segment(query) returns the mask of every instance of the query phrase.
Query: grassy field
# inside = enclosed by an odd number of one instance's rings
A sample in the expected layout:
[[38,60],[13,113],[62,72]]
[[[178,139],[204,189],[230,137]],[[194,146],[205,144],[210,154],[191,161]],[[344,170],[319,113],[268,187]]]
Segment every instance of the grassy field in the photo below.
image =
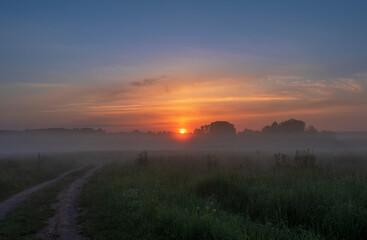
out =
[[[89,163],[102,160],[110,162],[94,175],[84,191],[80,200],[80,206],[87,211],[78,218],[81,233],[92,239],[365,239],[367,233],[367,157],[362,154],[332,154],[320,153],[316,155],[307,151],[283,153],[258,152],[178,152],[106,152],[55,154],[45,155],[40,158],[36,155],[12,159],[8,158],[0,160],[1,195],[3,199],[26,188],[55,177],[67,170]],[[87,170],[83,169],[67,176],[59,182],[41,190],[20,205],[4,219],[0,223],[0,239],[34,239],[33,234],[45,227],[45,221],[54,214],[51,205],[60,191]]]
[[364,239],[367,234],[367,189],[366,156],[321,154],[309,164],[302,164],[307,161],[304,154],[294,160],[294,153],[287,155],[280,164],[273,154],[254,153],[250,154],[236,154],[222,153],[214,155],[160,154],[156,153],[146,158],[143,153],[135,160],[116,161],[106,167],[94,177],[84,192],[80,204],[88,210],[79,220],[82,226],[82,232],[93,239]]
[[[79,152],[38,154],[26,155],[4,156],[0,157],[0,201],[1,201],[23,190],[45,181],[53,179],[65,172],[72,169],[101,160],[107,161],[121,158],[121,153],[112,151],[106,152],[100,151],[102,152]],[[129,156],[132,154],[124,153],[124,156]]]
[[55,178],[64,172],[80,165],[81,161],[75,155],[59,154],[41,155],[36,154],[32,155],[11,157],[4,157],[0,158],[0,201],[1,201],[12,195],[37,184]]

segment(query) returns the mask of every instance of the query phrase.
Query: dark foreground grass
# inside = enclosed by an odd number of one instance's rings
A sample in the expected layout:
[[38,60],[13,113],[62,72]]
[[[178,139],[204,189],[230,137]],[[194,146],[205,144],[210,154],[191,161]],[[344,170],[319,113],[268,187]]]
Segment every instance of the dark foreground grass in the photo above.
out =
[[204,176],[195,187],[196,194],[201,197],[214,197],[224,209],[262,224],[269,222],[276,224],[283,224],[291,228],[301,229],[314,232],[328,239],[364,239],[367,235],[367,176],[361,175],[340,176],[336,178],[320,178],[320,174],[316,175],[297,170],[297,175],[286,173],[270,176],[247,177],[242,175],[217,174],[212,176]]
[[63,188],[72,182],[84,172],[86,171],[86,167],[80,170],[70,174],[60,181],[36,193],[29,199],[25,201],[11,212],[6,218],[0,221],[0,239],[34,239],[34,234],[43,229],[47,220],[54,215],[54,211],[51,207],[52,203],[56,202],[56,196]]
[[[344,195],[349,193],[344,191],[348,186],[343,186],[334,192],[340,194],[339,199],[335,204],[341,203],[332,207],[327,202],[330,197],[327,192],[323,192],[328,187],[338,187],[338,183],[331,181],[330,185],[318,185],[318,178],[307,174],[299,179],[295,176],[293,180],[299,181],[298,185],[289,181],[287,172],[275,174],[269,173],[255,174],[225,170],[207,171],[200,166],[196,168],[192,166],[186,168],[178,167],[166,167],[159,164],[142,167],[128,166],[121,163],[116,163],[106,167],[88,185],[82,197],[81,205],[89,210],[80,219],[83,233],[93,239],[339,239],[349,231],[354,231],[350,239],[360,239],[364,230],[360,230],[364,222],[359,223],[351,229],[347,231],[346,227],[353,227],[350,222],[337,232],[332,233],[338,226],[340,219],[345,217],[351,220],[356,213],[354,208],[351,213],[343,207],[349,204]],[[326,209],[318,213],[317,209],[341,207],[338,213],[326,215]],[[321,199],[320,206],[315,205],[307,206],[314,203],[309,198]],[[344,179],[343,183],[355,186],[353,180]],[[310,181],[309,186],[300,189],[304,181]],[[305,212],[313,207],[317,208],[310,213]],[[327,224],[331,224],[330,230],[324,229]],[[309,217],[314,213],[318,214],[313,218]]]
[[33,155],[35,156],[11,157],[5,157],[0,159],[0,201],[4,200],[12,195],[37,184],[57,177],[62,173],[68,170],[76,167],[79,163],[77,159],[69,158],[60,159],[61,155],[57,157],[51,156],[43,156]]

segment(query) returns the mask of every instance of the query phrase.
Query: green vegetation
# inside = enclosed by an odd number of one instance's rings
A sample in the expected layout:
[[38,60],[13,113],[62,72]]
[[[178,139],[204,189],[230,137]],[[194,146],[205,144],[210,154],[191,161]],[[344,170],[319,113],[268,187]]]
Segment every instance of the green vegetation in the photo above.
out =
[[47,156],[36,155],[32,156],[28,156],[13,158],[9,157],[0,159],[0,201],[1,201],[12,195],[37,184],[54,178],[58,176],[62,173],[77,166],[78,162],[76,158],[68,156],[62,159],[63,155],[55,156]]
[[54,211],[51,207],[51,204],[55,202],[58,193],[66,186],[72,182],[86,170],[86,168],[81,169],[68,175],[57,183],[43,189],[36,193],[29,199],[23,202],[8,215],[4,220],[0,221],[0,239],[34,239],[34,234],[43,229],[47,220],[54,215]]
[[302,162],[305,158],[308,164],[301,164],[295,168],[278,168],[272,160],[268,167],[260,169],[253,161],[251,166],[248,156],[241,162],[229,159],[222,161],[209,155],[188,157],[180,156],[154,156],[149,158],[149,164],[138,165],[136,161],[132,163],[116,162],[104,168],[88,185],[80,203],[89,210],[80,218],[83,233],[95,239],[363,239],[367,234],[367,176],[363,169],[352,172],[334,168],[324,168],[330,164],[326,161],[316,165],[314,154],[308,151],[297,151],[295,160]]
[[315,154],[309,149],[305,150],[296,150],[296,151],[293,162],[288,158],[287,154],[282,153],[278,153],[274,154],[275,166],[278,168],[295,168],[299,169],[306,168],[315,168],[316,166],[316,160],[317,158]]
[[[84,162],[105,159],[114,161],[106,165],[95,174],[85,189],[80,200],[81,207],[86,210],[78,219],[81,233],[93,239],[332,239],[364,239],[367,234],[367,167],[365,155],[316,154],[308,150],[273,154],[257,151],[252,153],[214,152],[191,153],[165,152],[151,152],[132,153],[104,152],[89,154],[74,154],[49,157],[50,162],[41,159],[40,170],[45,173],[51,170],[72,168]],[[40,191],[24,202],[0,222],[0,239],[32,239],[35,233],[43,228],[47,219],[53,216],[54,212],[51,207],[60,191],[78,177],[85,169],[69,175],[59,182]],[[32,169],[38,159],[16,160],[18,169]],[[11,176],[17,172],[8,166],[8,171],[0,170]],[[23,181],[20,174],[17,179]]]
[[214,197],[220,204],[223,209],[250,219],[255,222],[265,224],[270,222],[276,225],[285,225],[291,229],[301,229],[305,231],[311,231],[329,239],[360,239],[367,234],[367,206],[366,201],[367,197],[366,176],[347,176],[337,179],[320,179],[320,175],[314,175],[300,171],[296,176],[286,173],[270,176],[266,175],[255,177],[222,174],[206,177],[198,183],[195,190],[198,196],[205,197]]

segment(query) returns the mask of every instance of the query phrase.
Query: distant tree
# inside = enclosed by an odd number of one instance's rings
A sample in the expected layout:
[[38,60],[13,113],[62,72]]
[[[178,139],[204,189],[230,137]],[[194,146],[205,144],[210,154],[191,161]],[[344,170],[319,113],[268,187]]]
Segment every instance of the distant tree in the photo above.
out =
[[241,132],[242,131],[238,132],[238,135],[246,136],[250,136],[253,135],[254,131],[252,129],[248,129],[246,128]]
[[99,127],[96,131],[99,133],[106,133],[106,131],[104,129],[100,128]]
[[91,134],[100,133],[106,133],[106,131],[100,128],[96,129],[92,128],[74,128],[70,129],[64,128],[46,128],[42,129],[28,129],[24,130],[24,132],[29,133],[55,133],[70,134],[74,133],[78,134],[93,133]]
[[278,123],[276,122],[272,122],[274,123],[270,126],[268,125],[262,128],[261,132],[265,134],[269,134],[276,133],[278,130]]
[[274,122],[273,123],[271,126],[272,129],[274,129],[278,128],[278,123],[276,121]]
[[201,135],[205,134],[216,135],[236,135],[236,129],[233,124],[230,123],[226,121],[215,121],[217,122],[213,122],[209,125],[204,125],[199,128],[201,129],[195,129],[194,132],[195,135]]
[[279,131],[283,133],[300,133],[304,132],[305,128],[305,122],[300,120],[291,119],[289,120],[288,120],[281,122],[278,126]]
[[209,126],[209,133],[215,135],[235,135],[236,133],[236,129],[233,124],[230,123],[226,121],[215,121],[217,122],[212,122]]
[[245,128],[243,131],[238,132],[238,135],[241,136],[258,136],[260,135],[260,131],[256,130],[255,132],[254,130]]
[[290,119],[279,123],[275,122],[270,126],[269,125],[262,128],[262,132],[263,134],[267,134],[282,133],[280,134],[289,133],[303,133],[305,130],[305,122],[300,120]]
[[318,131],[314,126],[310,125],[311,126],[307,127],[306,132],[309,133],[313,134],[318,133]]
[[196,129],[194,130],[194,134],[197,135],[208,134],[209,132],[209,125],[203,125],[205,126],[201,126],[200,129]]
[[160,131],[156,134],[159,136],[165,136],[171,134],[169,132],[165,131]]
[[140,130],[136,129],[131,132],[131,133],[136,135],[141,134]]

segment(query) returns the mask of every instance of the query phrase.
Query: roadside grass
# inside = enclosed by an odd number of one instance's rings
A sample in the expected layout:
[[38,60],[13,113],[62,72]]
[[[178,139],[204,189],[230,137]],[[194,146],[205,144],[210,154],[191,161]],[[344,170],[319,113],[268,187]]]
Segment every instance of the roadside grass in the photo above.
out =
[[66,176],[62,180],[43,189],[36,193],[30,198],[26,200],[11,212],[9,214],[6,218],[0,221],[0,239],[35,239],[34,234],[43,229],[45,226],[47,220],[54,215],[54,211],[51,207],[51,204],[56,202],[57,194],[66,186],[72,182],[89,168],[84,168]]
[[59,157],[49,156],[43,156],[40,158],[36,155],[32,156],[28,156],[12,158],[0,158],[0,201],[4,200],[12,195],[37,184],[54,178],[66,171],[76,167],[79,163],[76,159],[70,158],[66,158],[60,161]]
[[[233,189],[225,189],[230,185],[226,183],[231,181],[231,175],[221,177],[225,182],[221,189],[222,199],[214,194],[205,194],[204,187],[206,178],[216,177],[216,173],[211,170],[207,171],[204,167],[192,168],[193,164],[186,168],[155,164],[142,167],[117,162],[105,167],[87,186],[82,196],[80,203],[87,210],[85,214],[79,218],[82,233],[93,239],[325,239],[322,235],[316,234],[314,230],[290,225],[283,221],[275,221],[270,214],[269,219],[264,221],[258,221],[245,214],[238,208],[232,209],[231,205],[237,203],[229,201],[229,207],[225,204],[223,199],[229,198],[243,188],[234,185]],[[244,198],[244,194],[237,197]],[[272,210],[277,211],[277,207]],[[242,187],[246,189],[246,185]]]

